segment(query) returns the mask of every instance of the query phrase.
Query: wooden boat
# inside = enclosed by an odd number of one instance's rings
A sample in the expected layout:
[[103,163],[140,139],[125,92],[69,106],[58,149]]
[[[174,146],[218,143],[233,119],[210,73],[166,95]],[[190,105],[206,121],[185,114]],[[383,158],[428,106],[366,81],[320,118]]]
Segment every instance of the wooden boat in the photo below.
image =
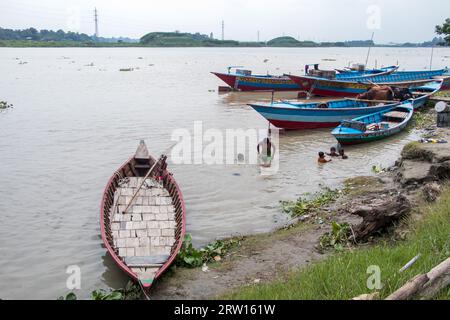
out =
[[447,73],[442,76],[435,77],[435,79],[439,79],[443,81],[443,82],[441,90],[450,90],[450,73]]
[[162,156],[158,161],[149,155],[146,145],[142,140],[136,153],[117,170],[109,180],[106,186],[101,203],[100,217],[101,235],[107,250],[117,265],[130,277],[141,284],[144,289],[149,289],[153,283],[170,265],[176,257],[181,247],[185,231],[185,206],[182,193],[172,175],[166,168],[166,156]]
[[[390,109],[400,104],[400,101],[385,102],[365,100],[349,99],[344,99],[325,102],[306,102],[298,103],[286,102],[274,103],[266,105],[262,104],[249,104],[251,107],[276,127],[283,129],[292,130],[314,129],[318,128],[335,127],[339,125],[343,120],[348,120],[369,114],[380,112]],[[412,97],[409,101],[415,108],[419,108],[427,102],[430,96],[439,91],[442,85],[442,81],[435,81],[423,86],[416,87],[409,90]]]
[[237,91],[299,91],[300,87],[287,76],[283,75],[279,76],[267,75],[252,75],[251,72],[245,72],[245,73],[237,69],[235,73],[225,73],[211,72],[223,81],[230,87]]
[[[391,74],[398,70],[399,66],[391,66],[385,67],[378,69],[366,69],[361,64],[361,68],[349,68],[345,69],[325,70],[320,70],[318,64],[309,64],[305,66],[305,75],[316,78],[343,80],[350,78],[365,77],[376,75],[384,75]],[[310,67],[313,66],[313,69]]]
[[389,104],[380,104],[363,101],[358,101],[345,99],[326,102],[300,103],[292,103],[288,102],[276,103],[269,105],[249,104],[252,108],[269,121],[273,125],[278,128],[290,130],[296,130],[311,129],[333,127],[337,126],[343,120],[355,118],[364,115],[389,109],[399,103]]
[[407,88],[423,85],[431,81],[435,77],[439,77],[447,73],[449,69],[440,69],[442,70],[424,71],[408,71],[396,72],[392,74],[382,75],[376,75],[361,77],[349,77],[345,79],[325,79],[306,76],[299,76],[289,75],[290,79],[300,86],[304,90],[318,96],[341,97],[354,97],[367,91],[373,84],[386,85]]
[[[211,72],[223,81],[230,87],[237,91],[299,91],[303,89],[286,75],[281,75],[277,76],[273,75],[253,75],[250,70],[237,69],[233,72],[230,71],[235,67],[228,67],[228,73]],[[357,77],[369,75],[373,75],[369,71],[359,72],[337,73],[333,70],[334,74],[333,78],[340,79],[345,79],[351,77]],[[377,70],[381,74],[390,73],[395,71],[397,67],[390,67]],[[311,77],[319,77],[321,73],[316,73],[317,75]],[[311,69],[312,74],[315,73]],[[321,72],[326,72],[322,70],[319,70]]]
[[409,102],[408,102],[384,111],[371,114],[356,118],[349,121],[344,121],[336,128],[332,131],[332,135],[336,138],[339,143],[343,145],[349,145],[370,142],[386,138],[398,133],[404,129],[412,118],[414,110],[413,105]]
[[353,66],[349,67],[345,67],[342,69],[335,69],[336,71],[340,73],[344,73],[357,74],[363,72],[366,74],[373,74],[371,75],[378,74],[387,74],[392,73],[398,70],[398,66],[382,67],[383,68],[366,69],[364,64],[354,64]]

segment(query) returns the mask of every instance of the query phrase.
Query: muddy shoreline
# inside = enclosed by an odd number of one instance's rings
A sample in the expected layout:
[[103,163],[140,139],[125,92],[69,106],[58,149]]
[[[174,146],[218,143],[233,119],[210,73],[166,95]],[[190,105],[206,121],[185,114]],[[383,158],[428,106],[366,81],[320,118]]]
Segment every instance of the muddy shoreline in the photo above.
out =
[[[291,224],[269,233],[240,237],[240,245],[227,253],[220,261],[208,265],[207,270],[200,268],[191,269],[175,267],[155,285],[151,293],[152,299],[213,299],[224,295],[239,287],[267,282],[283,276],[287,272],[301,268],[324,259],[334,251],[323,250],[318,244],[321,237],[331,230],[331,222],[348,223],[359,236],[355,235],[358,245],[368,245],[375,243],[386,235],[401,239],[405,231],[401,223],[396,224],[405,214],[420,219],[420,213],[415,210],[421,203],[434,201],[439,197],[441,186],[450,176],[450,143],[441,144],[413,142],[405,146],[400,157],[393,167],[384,169],[378,176],[357,177],[345,181],[345,194],[332,203],[324,206],[303,218],[292,220]],[[423,127],[423,136],[443,139],[450,142],[450,130],[443,128],[438,128],[434,125],[435,113],[433,109],[429,109],[424,116],[428,119]],[[388,205],[389,212],[398,211],[398,216],[387,214],[384,222],[371,223],[362,211],[381,210]]]

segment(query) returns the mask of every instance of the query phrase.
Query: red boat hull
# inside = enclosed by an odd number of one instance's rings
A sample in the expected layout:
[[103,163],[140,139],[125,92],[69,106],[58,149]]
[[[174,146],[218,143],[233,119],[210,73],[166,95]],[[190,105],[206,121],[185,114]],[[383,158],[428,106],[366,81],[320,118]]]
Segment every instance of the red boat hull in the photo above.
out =
[[271,124],[273,124],[275,127],[280,128],[287,130],[304,130],[311,129],[328,128],[332,128],[337,126],[341,123],[339,122],[297,122],[291,121],[273,120],[269,120]]
[[237,78],[235,75],[219,73],[211,72],[223,81],[229,86],[233,88],[235,87],[236,79]]
[[[117,186],[119,173],[124,173],[129,170],[130,164],[135,157],[131,157],[128,161],[123,164],[113,175],[109,180],[104,190],[100,208],[100,229],[103,242],[108,252],[114,261],[122,271],[135,281],[139,282],[137,275],[121,260],[112,244],[111,230],[109,226],[109,212],[112,206],[114,194],[114,187]],[[181,220],[181,227],[177,231],[179,234],[179,240],[177,240],[176,245],[170,257],[155,275],[154,280],[160,277],[170,266],[176,257],[181,248],[185,232],[186,220],[186,208],[182,193],[177,183],[170,172],[165,169],[163,174],[164,178],[164,184],[169,186],[175,196],[176,200],[175,206],[176,210],[176,215],[179,215]],[[153,283],[145,283],[145,282],[141,284],[145,290],[149,290]],[[152,161],[156,161],[157,160],[151,157]]]
[[223,81],[230,87],[236,90],[241,91],[299,91],[301,90],[299,86],[287,76],[250,76],[232,74],[228,74],[212,72],[216,76]]

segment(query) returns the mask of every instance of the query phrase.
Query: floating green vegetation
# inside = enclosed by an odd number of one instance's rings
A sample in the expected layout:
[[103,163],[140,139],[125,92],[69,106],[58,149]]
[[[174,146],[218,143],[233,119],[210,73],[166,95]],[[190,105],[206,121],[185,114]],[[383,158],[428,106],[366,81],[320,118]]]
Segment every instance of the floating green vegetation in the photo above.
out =
[[283,212],[290,214],[291,218],[299,217],[303,216],[313,211],[318,209],[323,206],[333,202],[343,193],[342,190],[336,189],[332,189],[328,187],[322,187],[322,190],[315,193],[313,195],[309,194],[305,194],[305,196],[299,198],[295,201],[280,201],[282,208]]
[[190,268],[200,267],[205,263],[216,261],[220,261],[227,252],[231,249],[235,247],[240,245],[241,239],[234,238],[225,240],[218,240],[200,249],[195,248],[192,243],[192,238],[190,234],[186,234],[184,238],[182,247],[176,259],[175,264],[178,266]]
[[0,101],[0,110],[8,109],[13,107],[13,105],[12,104],[8,104],[8,103],[4,101]]
[[[129,281],[125,287],[120,289],[112,290],[109,291],[102,289],[92,291],[91,296],[91,300],[138,300],[142,298],[142,291],[138,285],[131,281]],[[64,296],[60,296],[57,300],[77,300],[77,297],[75,293],[71,292]]]
[[386,171],[387,170],[380,165],[373,165],[372,168],[372,172],[376,174],[380,174]]
[[77,300],[77,297],[75,293],[71,292],[69,293],[65,296],[61,296],[56,300]]
[[348,223],[344,223],[340,224],[334,221],[332,223],[332,231],[321,236],[319,244],[322,249],[333,248],[338,251],[343,251],[344,245],[348,243],[351,233],[351,228]]

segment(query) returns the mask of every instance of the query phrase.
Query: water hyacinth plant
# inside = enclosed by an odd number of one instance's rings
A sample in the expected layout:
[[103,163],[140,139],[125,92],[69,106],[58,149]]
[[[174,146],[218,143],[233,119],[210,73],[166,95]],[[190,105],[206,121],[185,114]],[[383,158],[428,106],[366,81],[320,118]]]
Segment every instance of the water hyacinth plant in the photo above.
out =
[[0,110],[3,110],[8,109],[13,107],[13,105],[8,103],[5,101],[0,101]]
[[186,234],[183,241],[183,245],[177,257],[176,261],[176,265],[182,267],[193,268],[202,266],[203,264],[215,261],[220,261],[225,254],[232,248],[240,245],[240,240],[235,238],[231,239],[223,240],[218,240],[200,249],[195,248],[192,243],[192,238],[190,234]]
[[322,190],[311,195],[306,193],[304,197],[300,197],[295,201],[280,201],[282,208],[283,212],[287,213],[293,218],[302,216],[307,214],[317,209],[334,201],[342,194],[342,190],[334,189],[327,187],[322,187]]
[[331,232],[324,234],[320,239],[320,246],[322,249],[329,248],[333,248],[338,251],[342,250],[344,245],[348,242],[351,234],[351,228],[348,223],[344,223],[340,224],[334,221],[332,223],[332,228]]

